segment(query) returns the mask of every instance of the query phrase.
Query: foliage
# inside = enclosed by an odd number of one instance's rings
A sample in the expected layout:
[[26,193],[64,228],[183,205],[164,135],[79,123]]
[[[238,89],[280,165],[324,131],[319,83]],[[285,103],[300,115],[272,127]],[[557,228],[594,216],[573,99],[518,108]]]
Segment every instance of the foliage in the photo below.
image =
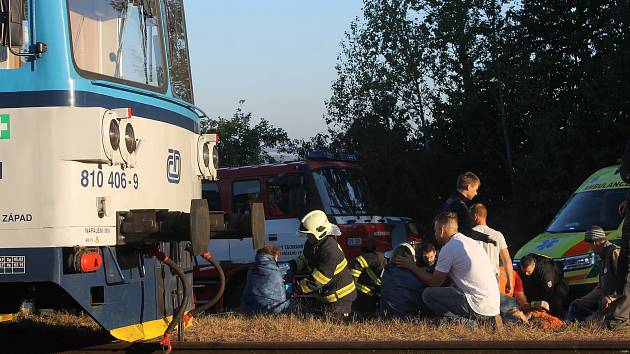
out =
[[233,116],[229,119],[219,117],[215,119],[202,118],[201,129],[203,133],[217,132],[219,136],[218,148],[220,152],[220,166],[225,167],[230,167],[277,162],[277,157],[273,152],[285,152],[291,147],[291,143],[286,132],[281,128],[275,127],[262,117],[259,122],[253,125],[252,120],[253,116],[251,112],[245,113],[242,108],[245,100],[239,100],[239,106]]
[[357,151],[385,212],[412,215],[427,224],[454,187],[456,175],[470,169],[482,177],[481,201],[489,205],[492,223],[523,241],[540,231],[579,183],[597,168],[613,164],[621,153],[630,127],[630,16],[630,4],[626,1],[602,0],[587,2],[552,2],[541,0],[508,1],[504,0],[364,0],[363,16],[353,21],[341,45],[331,97],[327,102],[326,121],[331,131],[329,145]]

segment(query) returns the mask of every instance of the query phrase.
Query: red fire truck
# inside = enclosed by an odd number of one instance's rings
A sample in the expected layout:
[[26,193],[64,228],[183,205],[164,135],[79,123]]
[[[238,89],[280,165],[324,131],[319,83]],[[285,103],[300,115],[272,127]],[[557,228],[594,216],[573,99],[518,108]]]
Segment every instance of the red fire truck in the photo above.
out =
[[[367,182],[353,155],[347,154],[334,154],[322,151],[311,151],[305,160],[272,164],[218,169],[218,181],[204,182],[201,195],[208,200],[210,210],[219,210],[236,215],[248,215],[253,203],[261,203],[264,207],[265,223],[264,242],[278,245],[281,249],[280,262],[287,262],[301,254],[305,240],[298,232],[300,218],[308,212],[317,209],[323,210],[332,222],[338,225],[342,233],[338,240],[349,261],[361,254],[362,247],[370,238],[379,251],[391,250],[393,233],[399,234],[394,239],[405,240],[410,230],[407,226],[411,219],[396,217],[386,217],[378,214],[369,192]],[[229,309],[239,303],[246,276],[247,270],[254,261],[255,251],[251,237],[238,235],[232,238],[214,239],[210,242],[210,252],[214,258],[220,261],[225,273],[226,283],[223,305]],[[216,273],[211,269],[204,269],[205,263],[201,259],[195,273],[195,293],[197,302],[201,303],[212,295],[213,289],[207,285],[215,283]]]

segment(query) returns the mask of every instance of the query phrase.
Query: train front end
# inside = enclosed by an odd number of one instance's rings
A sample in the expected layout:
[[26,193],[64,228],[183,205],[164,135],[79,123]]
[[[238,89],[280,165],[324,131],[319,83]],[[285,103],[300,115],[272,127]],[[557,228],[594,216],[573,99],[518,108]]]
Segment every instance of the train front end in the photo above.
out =
[[216,135],[199,135],[199,111],[193,104],[182,0],[123,0],[61,1],[1,0],[0,11],[8,21],[1,25],[0,71],[0,313],[14,313],[26,304],[39,308],[80,308],[117,338],[132,341],[157,337],[173,327],[172,323],[193,306],[188,297],[192,281],[192,257],[207,249],[209,223],[207,205],[200,200],[201,180],[216,178]]

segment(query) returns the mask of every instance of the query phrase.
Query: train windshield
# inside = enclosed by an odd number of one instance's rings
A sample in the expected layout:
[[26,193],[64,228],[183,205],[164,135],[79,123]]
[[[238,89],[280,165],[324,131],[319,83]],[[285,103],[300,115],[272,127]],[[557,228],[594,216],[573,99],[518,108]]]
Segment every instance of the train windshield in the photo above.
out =
[[621,202],[625,199],[628,189],[606,189],[575,193],[554,219],[546,231],[551,233],[574,232],[582,232],[593,225],[597,225],[601,227],[605,230],[613,230],[618,228],[622,220],[622,216],[618,213],[618,208]]
[[164,64],[164,49],[161,32],[158,0],[131,1],[127,0],[68,0],[71,35],[74,61],[82,74],[88,77],[92,76],[144,86],[163,88],[165,79]]
[[363,174],[358,170],[342,168],[324,168],[313,171],[313,178],[324,207],[326,213],[333,215],[370,215],[374,213],[373,204],[368,188],[367,182]]

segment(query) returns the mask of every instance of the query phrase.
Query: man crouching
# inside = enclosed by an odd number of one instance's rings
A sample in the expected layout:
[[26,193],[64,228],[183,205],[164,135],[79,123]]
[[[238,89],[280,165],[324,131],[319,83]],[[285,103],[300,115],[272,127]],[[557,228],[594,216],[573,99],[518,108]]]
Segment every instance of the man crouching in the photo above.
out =
[[[485,321],[492,319],[497,320],[497,325],[501,324],[499,315],[500,309],[500,294],[493,268],[485,251],[476,241],[458,232],[457,215],[452,212],[442,212],[434,220],[434,227],[436,239],[442,246],[435,269],[432,274],[428,272],[426,267],[417,267],[411,257],[396,257],[395,262],[400,266],[408,269],[429,286],[422,294],[422,299],[426,306],[437,315],[456,320],[467,322]],[[448,275],[456,287],[441,287]]]
[[567,316],[567,322],[590,320],[596,321],[603,319],[607,312],[610,304],[618,297],[616,293],[617,279],[617,263],[620,252],[620,247],[609,242],[603,229],[598,226],[593,226],[585,232],[584,241],[589,244],[592,251],[598,255],[602,260],[599,276],[599,281],[597,286],[584,296],[575,300],[570,304]]

